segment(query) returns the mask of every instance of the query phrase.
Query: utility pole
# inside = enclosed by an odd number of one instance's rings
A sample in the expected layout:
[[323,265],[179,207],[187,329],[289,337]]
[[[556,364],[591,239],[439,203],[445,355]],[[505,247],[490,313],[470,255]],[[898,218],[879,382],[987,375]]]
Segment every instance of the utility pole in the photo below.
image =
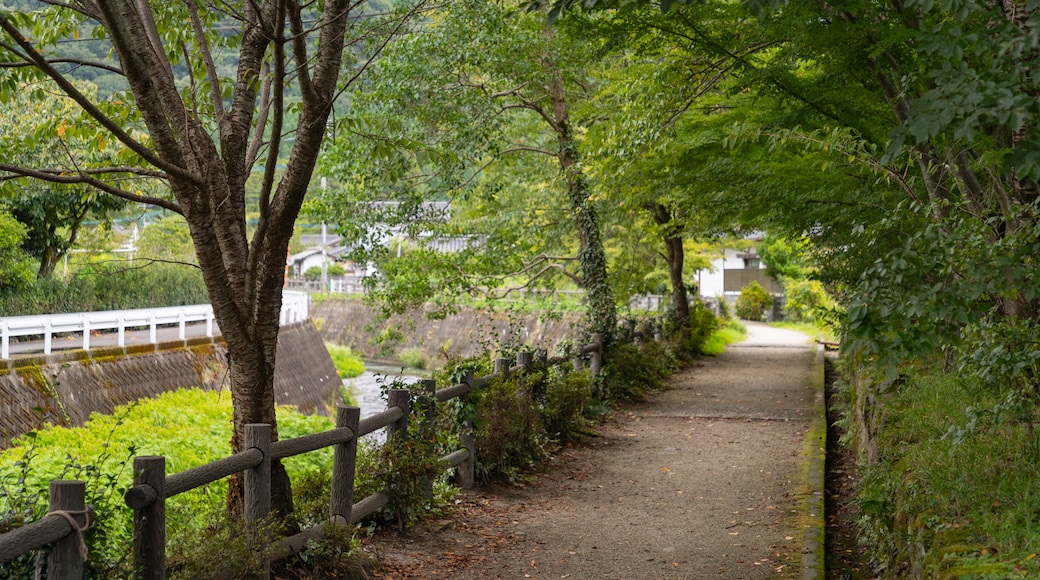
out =
[[[322,224],[322,234],[321,247],[322,253],[321,276],[321,282],[322,292],[329,292],[329,287],[327,257],[327,228],[326,223],[323,219]],[[327,177],[323,176],[320,181],[322,192],[323,199],[327,192]]]

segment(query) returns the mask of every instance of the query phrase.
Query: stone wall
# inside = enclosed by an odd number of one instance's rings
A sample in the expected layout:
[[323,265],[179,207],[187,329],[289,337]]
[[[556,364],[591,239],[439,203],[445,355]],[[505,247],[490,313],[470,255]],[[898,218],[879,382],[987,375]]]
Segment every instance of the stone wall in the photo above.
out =
[[[221,340],[196,339],[187,341],[123,348],[115,347],[15,359],[0,368],[0,450],[10,444],[10,439],[48,423],[70,426],[81,426],[93,412],[110,414],[116,406],[184,387],[220,389],[229,387],[225,346]],[[336,397],[341,383],[335,368],[314,325],[309,321],[281,328],[279,340],[275,385],[276,401],[280,404],[294,405],[304,412],[325,412]]]
[[331,298],[310,306],[310,316],[327,342],[348,346],[365,359],[397,363],[402,350],[413,348],[421,349],[430,365],[437,368],[450,356],[468,357],[484,352],[484,345],[490,345],[522,343],[531,348],[545,348],[551,351],[560,340],[579,338],[579,328],[582,317],[580,313],[568,313],[551,317],[544,314],[528,313],[521,316],[502,312],[492,312],[464,309],[441,320],[431,320],[422,315],[407,317],[395,316],[384,322],[377,321],[375,311],[358,299]]

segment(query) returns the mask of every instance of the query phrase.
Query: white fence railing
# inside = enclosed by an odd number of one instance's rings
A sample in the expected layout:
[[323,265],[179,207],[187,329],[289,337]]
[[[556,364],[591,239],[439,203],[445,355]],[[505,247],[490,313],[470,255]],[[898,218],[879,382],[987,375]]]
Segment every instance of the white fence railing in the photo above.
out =
[[[10,359],[11,337],[42,337],[42,350],[44,354],[52,354],[55,335],[64,334],[80,335],[83,339],[66,348],[81,348],[89,351],[92,331],[115,331],[118,346],[124,347],[128,330],[144,328],[149,329],[149,341],[152,345],[158,342],[157,332],[159,327],[177,326],[179,340],[186,339],[186,328],[189,323],[205,323],[205,336],[211,337],[220,330],[216,326],[211,304],[131,310],[86,312],[80,313],[6,317],[0,318],[0,359]],[[306,292],[284,291],[279,323],[285,325],[305,320],[309,315],[309,296]]]

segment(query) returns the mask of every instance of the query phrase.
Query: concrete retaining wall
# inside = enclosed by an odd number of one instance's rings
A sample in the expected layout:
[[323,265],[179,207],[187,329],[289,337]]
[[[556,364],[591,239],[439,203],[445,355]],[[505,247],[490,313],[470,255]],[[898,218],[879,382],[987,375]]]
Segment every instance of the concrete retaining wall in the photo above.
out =
[[430,320],[418,314],[409,318],[395,316],[384,322],[377,321],[375,311],[358,299],[332,298],[310,306],[311,317],[325,341],[349,347],[365,359],[397,362],[402,350],[419,347],[431,367],[439,367],[450,357],[470,357],[484,352],[484,345],[515,344],[520,343],[532,348],[553,349],[560,340],[579,338],[578,328],[582,319],[581,314],[571,313],[550,317],[544,314],[530,313],[522,315],[464,309],[441,320]]
[[[116,406],[185,387],[212,389],[228,388],[225,344],[221,340],[199,339],[127,348],[112,347],[88,351],[71,351],[50,355],[10,360],[6,369],[0,367],[0,449],[8,446],[12,438],[48,423],[69,426],[81,426],[93,412],[110,414]],[[325,412],[336,396],[341,382],[320,336],[312,323],[308,321],[281,328],[275,384],[276,402],[293,405],[305,412]]]

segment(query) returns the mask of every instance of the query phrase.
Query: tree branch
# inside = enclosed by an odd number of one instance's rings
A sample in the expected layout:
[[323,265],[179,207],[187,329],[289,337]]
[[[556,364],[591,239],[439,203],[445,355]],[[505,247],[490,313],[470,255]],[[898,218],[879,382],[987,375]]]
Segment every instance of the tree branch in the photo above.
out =
[[[116,187],[97,179],[87,172],[70,173],[66,171],[49,169],[43,170],[32,169],[4,163],[0,163],[0,171],[16,174],[12,176],[0,176],[0,180],[6,181],[23,177],[33,178],[52,183],[69,184],[84,184],[89,185],[109,194],[134,202],[159,206],[179,214],[183,215],[183,211],[176,202],[160,198],[135,194]],[[94,174],[98,174],[98,170],[94,170]],[[111,169],[105,173],[112,173]]]
[[63,92],[121,142],[150,164],[171,175],[176,176],[197,185],[201,184],[197,177],[186,169],[165,161],[131,136],[113,120],[103,113],[64,76],[53,67],[32,45],[10,21],[5,15],[0,14],[0,29],[7,33],[25,53],[22,57],[26,58],[55,82]]
[[[46,59],[48,63],[52,65],[61,64],[74,64],[78,66],[95,68],[123,76],[123,72],[120,68],[110,65],[104,63],[75,58],[62,57]],[[36,67],[34,63],[28,61],[24,62],[0,62],[0,69],[6,69]],[[22,55],[16,48],[6,43],[0,43],[0,47],[14,54]]]
[[336,98],[343,94],[374,62],[382,52],[393,37],[397,35],[403,25],[413,16],[418,13],[427,0],[422,0],[415,5],[411,10],[400,18],[394,28],[384,39],[380,45],[366,61],[337,91]]
[[270,69],[269,63],[265,61],[261,69],[262,85],[256,123],[253,136],[249,143],[246,158],[246,164],[245,171],[250,171],[255,162],[264,143],[264,135],[268,117],[271,107],[271,95],[273,80]]
[[220,78],[217,73],[216,67],[212,57],[212,53],[204,31],[195,0],[182,0],[188,10],[195,38],[196,47],[200,52],[206,68],[209,80],[214,113],[218,127],[222,133],[228,129],[225,111],[224,109],[220,84]]

